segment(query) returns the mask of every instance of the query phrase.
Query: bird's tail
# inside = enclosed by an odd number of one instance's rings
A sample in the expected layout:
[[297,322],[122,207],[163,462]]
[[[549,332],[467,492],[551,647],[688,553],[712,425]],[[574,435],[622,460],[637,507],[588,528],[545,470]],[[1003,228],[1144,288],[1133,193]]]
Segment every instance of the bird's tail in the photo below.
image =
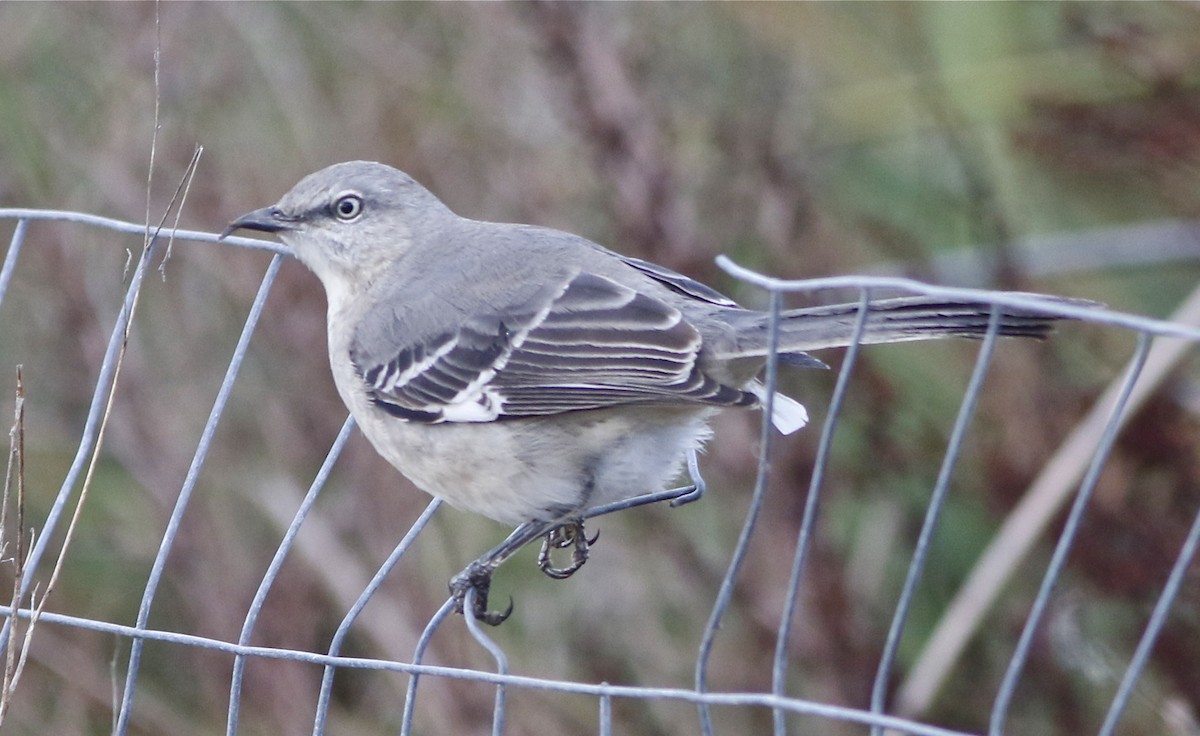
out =
[[[956,337],[981,339],[987,334],[993,307],[985,302],[924,297],[903,297],[870,302],[861,344],[891,343]],[[820,360],[808,355],[808,351],[850,346],[853,342],[861,305],[853,303],[789,310],[782,313],[779,334],[779,357],[781,362],[795,366],[826,367]],[[724,355],[730,369],[752,375],[759,370],[769,344],[769,315],[760,312],[740,311],[727,317],[736,327],[737,343],[732,352]],[[1044,339],[1062,316],[1033,309],[1001,307],[998,329],[1002,336]],[[775,393],[771,420],[780,432],[788,434],[807,424],[808,416],[803,406],[786,396]],[[1037,295],[1040,299],[1073,306],[1096,307],[1101,305],[1091,301]],[[766,403],[766,393],[759,384],[752,383],[749,389],[759,396],[760,402]]]
[[[918,296],[887,299],[870,303],[861,344],[877,344],[958,337],[979,339],[986,335],[992,311],[991,304],[975,301],[960,301]],[[828,348],[845,347],[852,343],[861,305],[854,303],[806,308],[784,311],[780,325],[780,354],[787,355]],[[1029,309],[1001,307],[999,332],[1002,336],[1044,339],[1061,316]],[[768,316],[759,313],[756,317],[758,329],[743,330],[744,339],[737,345],[740,356],[748,357],[766,355]],[[1055,298],[1062,303],[1077,306],[1099,306],[1092,302]]]

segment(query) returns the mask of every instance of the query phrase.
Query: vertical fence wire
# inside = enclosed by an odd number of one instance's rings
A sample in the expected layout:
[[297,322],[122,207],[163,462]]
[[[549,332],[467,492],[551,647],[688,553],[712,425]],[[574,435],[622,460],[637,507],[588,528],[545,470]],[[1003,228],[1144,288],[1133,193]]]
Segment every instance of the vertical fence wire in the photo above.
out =
[[[144,590],[135,625],[137,629],[147,629],[149,615],[183,516],[189,504],[221,417],[244,359],[252,337],[283,259],[276,254],[269,264],[242,330],[202,434],[175,505],[170,516]],[[145,640],[136,637],[131,643],[131,649],[115,732],[119,736],[123,736],[128,729],[140,666],[140,660]]]
[[[764,503],[769,477],[769,461],[772,433],[772,415],[778,382],[777,370],[780,326],[783,297],[781,292],[771,291],[768,326],[768,357],[765,369],[765,397],[760,426],[760,449],[756,481],[741,533],[721,584],[699,647],[695,669],[695,689],[702,694],[707,690],[707,675],[708,665],[718,629],[732,598],[734,582],[741,568]],[[713,736],[711,712],[707,704],[701,703],[698,708],[702,732],[707,736]]]
[[[869,311],[871,289],[865,288],[860,291],[860,299],[850,343],[842,363],[819,440],[813,470],[797,536],[784,604],[777,633],[772,668],[772,693],[782,697],[786,690],[788,663],[788,649],[801,584],[818,512],[820,494],[836,428],[865,332]],[[773,712],[774,736],[783,736],[786,732],[786,715],[780,708]]]
[[[496,670],[498,675],[507,675],[509,671],[508,659],[504,652],[481,628],[478,620],[474,613],[476,608],[476,602],[475,597],[480,594],[476,587],[469,587],[464,600],[464,617],[469,631],[472,636],[493,658],[496,664]],[[504,733],[505,727],[507,688],[503,682],[496,685],[492,725],[493,736],[500,736]]]
[[1,306],[13,275],[18,257],[24,242],[29,223],[29,219],[19,219],[16,224],[5,257],[3,264],[0,268],[0,304]]
[[[101,364],[76,453],[42,526],[40,535],[35,541],[24,564],[24,572],[18,587],[17,602],[28,595],[35,576],[80,475],[86,467],[103,418],[108,394],[125,338],[126,330],[141,283],[151,261],[162,249],[161,240],[155,237],[139,258],[112,329]],[[6,618],[0,630],[0,650],[8,645],[13,620]]]
[[[431,618],[419,638],[415,648],[412,663],[417,666],[423,664],[425,654],[434,634],[440,626],[454,611],[454,598],[449,598]],[[409,682],[406,688],[400,735],[409,736],[412,732],[415,715],[417,689],[420,676],[418,672],[413,671],[410,675]]]
[[1070,549],[1082,522],[1083,515],[1116,439],[1126,405],[1144,365],[1152,342],[1150,334],[1140,332],[1138,345],[1119,394],[1112,408],[1102,437],[1061,532],[1053,554],[1013,655],[995,699],[989,722],[989,736],[1002,736],[1010,704],[1033,642],[1033,637],[1048,607],[1050,596],[1061,575]]
[[1161,631],[1190,566],[1200,544],[1200,512],[1198,512],[1173,566],[1163,590],[1154,608],[1133,656],[1114,696],[1098,736],[1111,736],[1133,692],[1135,686],[1144,669],[1152,649]]
[[[610,695],[606,693],[600,696],[599,709],[599,736],[612,736],[612,699]],[[600,683],[605,686],[608,683]]]
[[[263,605],[293,544],[301,526],[311,510],[324,487],[333,468],[355,426],[354,418],[347,417],[286,531],[265,573],[248,610],[238,641],[240,646],[248,646]],[[247,657],[239,653],[235,658],[232,672],[229,707],[227,719],[227,736],[235,736],[238,728],[242,686]]]
[[[932,538],[949,489],[950,483],[969,424],[974,415],[999,334],[1001,310],[993,306],[989,319],[988,327],[977,356],[976,363],[961,404],[927,508],[925,517],[901,591],[880,659],[871,695],[871,712],[882,714],[885,710],[888,683],[915,592],[920,582]],[[882,736],[883,730],[877,725],[872,730],[872,736]]]
[[[393,568],[397,565],[427,525],[442,503],[441,499],[433,499],[389,555],[344,617],[332,638],[327,653],[330,657],[339,655],[353,625]],[[333,683],[336,670],[335,665],[327,665],[324,669],[314,722],[314,736],[323,733],[328,716]]]

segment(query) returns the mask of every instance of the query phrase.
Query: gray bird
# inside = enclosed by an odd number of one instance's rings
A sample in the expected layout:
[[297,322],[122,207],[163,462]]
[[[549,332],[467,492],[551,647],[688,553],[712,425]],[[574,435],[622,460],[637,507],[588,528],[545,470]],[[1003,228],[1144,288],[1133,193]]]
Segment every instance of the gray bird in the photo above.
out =
[[[664,490],[710,436],[709,419],[723,407],[760,407],[767,397],[756,377],[766,363],[769,315],[742,307],[713,289],[661,266],[619,254],[574,234],[530,225],[483,222],[460,217],[409,175],[381,163],[356,161],[334,165],[307,176],[275,204],[234,219],[221,237],[240,228],[275,233],[322,282],[328,299],[328,344],[332,374],[341,397],[374,448],[419,488],[454,505],[520,528],[501,545],[476,561],[452,581],[451,589],[461,612],[468,589],[476,592],[472,613],[494,625],[511,613],[487,611],[487,593],[494,568],[523,545],[542,536],[541,568],[552,577],[567,577],[585,562],[589,543],[581,520],[598,507]],[[987,332],[991,305],[916,297],[881,300],[871,305],[862,343],[881,343],[949,337],[981,337]],[[821,366],[807,351],[850,344],[859,304],[784,311],[780,325],[780,358],[790,364]],[[999,328],[1002,335],[1043,337],[1056,316],[1005,308]],[[808,421],[804,407],[786,396],[774,396],[772,422],[783,433],[795,431]],[[551,565],[548,549],[572,547],[572,563],[562,569]]]

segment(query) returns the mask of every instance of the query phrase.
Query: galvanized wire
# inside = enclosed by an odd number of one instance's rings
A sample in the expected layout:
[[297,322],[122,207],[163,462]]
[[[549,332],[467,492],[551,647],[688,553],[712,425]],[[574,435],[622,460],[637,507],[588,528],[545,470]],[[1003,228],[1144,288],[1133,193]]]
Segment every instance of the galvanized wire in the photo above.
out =
[[1200,546],[1200,512],[1198,512],[1157,602],[1133,656],[1122,679],[1099,732],[1099,736],[1111,736],[1133,693],[1134,688],[1143,671],[1153,647],[1182,585],[1184,577]]
[[[430,503],[346,614],[325,653],[253,646],[250,642],[265,599],[354,427],[350,419],[343,425],[263,575],[236,643],[148,627],[149,615],[178,534],[180,520],[195,489],[286,248],[248,238],[228,238],[223,245],[274,253],[248,314],[163,535],[132,626],[57,612],[41,613],[40,624],[103,632],[130,642],[131,649],[115,731],[122,734],[128,729],[136,695],[141,651],[146,642],[223,652],[232,658],[227,735],[238,733],[245,665],[252,658],[304,662],[325,668],[315,708],[314,735],[326,731],[333,681],[338,669],[356,669],[400,672],[409,675],[400,733],[412,734],[421,678],[434,677],[473,681],[497,687],[491,730],[497,735],[505,730],[507,695],[516,688],[596,697],[599,734],[612,734],[614,699],[660,700],[690,703],[698,709],[700,733],[715,734],[711,707],[761,708],[772,712],[776,736],[787,733],[789,717],[802,715],[867,726],[876,735],[885,731],[930,736],[967,736],[964,732],[887,714],[887,686],[940,515],[997,340],[999,307],[1027,308],[1136,332],[1140,343],[1072,508],[997,695],[989,724],[990,734],[1001,734],[1049,595],[1062,576],[1067,555],[1126,414],[1125,407],[1155,335],[1200,341],[1200,328],[1018,294],[934,286],[907,279],[880,277],[847,277],[787,282],[762,276],[721,258],[719,265],[740,280],[767,290],[770,296],[772,345],[776,344],[783,293],[851,288],[861,297],[855,335],[862,336],[870,298],[884,289],[993,304],[989,327],[961,403],[879,661],[870,702],[857,709],[787,696],[788,649],[837,425],[860,346],[857,338],[844,359],[820,436],[815,465],[792,558],[787,588],[776,637],[771,692],[713,692],[707,682],[707,664],[722,621],[732,604],[732,588],[744,562],[769,483],[770,403],[778,382],[774,350],[765,375],[767,402],[757,480],[747,515],[697,649],[694,682],[688,687],[581,683],[550,676],[519,676],[509,673],[508,655],[467,613],[468,632],[495,662],[495,672],[424,664],[424,658],[435,632],[454,612],[449,599],[428,622],[409,661],[340,656],[341,645],[368,601],[437,511],[439,502]],[[40,568],[50,540],[96,441],[96,432],[134,299],[154,249],[138,260],[110,336],[76,454],[40,528],[21,583],[22,601]],[[1111,703],[1100,734],[1113,733],[1200,545],[1200,508]],[[19,270],[19,256],[37,222],[49,220],[137,235],[145,234],[145,226],[79,213],[44,210],[0,210],[0,219],[16,220],[0,273],[0,307]],[[704,490],[694,454],[688,459],[693,484],[595,510],[598,515],[650,502],[695,500]],[[6,617],[0,642],[12,635],[9,614],[28,620],[34,613],[24,604],[15,611],[0,607]],[[215,234],[178,230],[174,239],[216,243]]]
[[[440,506],[442,501],[435,499],[429,503],[425,510],[387,558],[344,617],[331,640],[328,653],[333,658],[339,654],[352,626],[392,569],[397,565]],[[314,733],[319,734],[323,732],[326,721],[336,667],[327,664],[324,670],[314,726]]]
[[28,219],[19,219],[14,229],[5,257],[3,264],[0,268],[0,306],[2,304],[14,271],[17,260],[25,238],[29,223]]
[[[951,479],[970,421],[974,415],[999,334],[1001,311],[994,305],[989,318],[989,324],[977,357],[976,364],[962,402],[927,509],[926,515],[915,546],[914,552],[885,642],[872,691],[871,710],[876,713],[885,713],[888,684],[915,593],[923,572],[929,547],[949,489]],[[883,730],[874,726],[871,736],[881,736]]]
[[[850,379],[862,344],[861,339],[865,332],[867,315],[866,307],[870,301],[870,289],[863,288],[860,295],[859,308],[852,334],[852,342],[845,355],[822,430],[795,547],[784,606],[777,635],[772,670],[773,694],[780,696],[785,694],[788,661],[787,656],[792,627],[799,598],[799,592],[815,527],[824,475],[841,411],[848,389]],[[783,736],[786,732],[786,720],[784,712],[776,709],[773,713],[774,736]]]
[[1113,406],[1102,438],[1068,516],[1026,623],[996,697],[990,720],[989,736],[1002,736],[1004,725],[1017,684],[1033,643],[1033,637],[1048,607],[1050,596],[1063,571],[1068,553],[1081,525],[1083,517],[1106,461],[1114,445],[1124,410],[1144,365],[1151,346],[1151,336],[1144,332],[1139,334],[1138,348],[1116,401]]
[[[761,434],[758,470],[749,508],[741,531],[701,639],[695,671],[695,686],[698,693],[708,690],[707,669],[721,622],[731,603],[734,583],[742,567],[764,504],[769,476],[769,460],[772,441],[771,421],[778,381],[778,352],[782,295],[776,292],[771,294],[768,330],[768,358],[765,370],[764,392],[765,398],[761,419]],[[700,704],[699,714],[702,733],[706,736],[714,735],[711,712],[707,704]]]
[[[225,374],[169,520],[145,586],[136,621],[135,628],[141,629],[147,626],[150,612],[181,522],[196,487],[200,472],[208,455],[217,426],[226,407],[234,382],[243,363],[249,344],[282,261],[282,256],[276,255],[271,260],[249,313]],[[122,736],[128,728],[140,665],[140,661],[144,640],[135,637],[132,645],[115,733]]]
[[[238,641],[238,645],[248,645],[263,605],[304,521],[324,488],[336,461],[355,427],[353,417],[348,417],[342,427],[288,528],[285,532],[250,605]],[[227,729],[228,736],[234,736],[238,731],[242,684],[247,658],[239,655],[235,657],[231,682]],[[322,712],[318,704],[318,713]]]
[[[48,549],[49,544],[77,482],[87,463],[98,434],[105,409],[108,392],[116,370],[128,323],[141,284],[153,256],[161,251],[162,241],[156,237],[138,260],[109,338],[103,360],[98,373],[79,445],[70,467],[43,523],[40,532],[24,564],[24,571],[18,587],[18,597],[22,599],[29,594],[33,580]],[[39,219],[24,211],[18,211],[14,216],[20,219],[5,262],[16,261],[15,251],[19,251],[26,232],[20,228],[20,221]],[[6,647],[11,633],[11,621],[6,619],[0,631],[0,648]],[[133,232],[144,235],[146,228],[140,227]],[[0,218],[7,212],[0,209]]]

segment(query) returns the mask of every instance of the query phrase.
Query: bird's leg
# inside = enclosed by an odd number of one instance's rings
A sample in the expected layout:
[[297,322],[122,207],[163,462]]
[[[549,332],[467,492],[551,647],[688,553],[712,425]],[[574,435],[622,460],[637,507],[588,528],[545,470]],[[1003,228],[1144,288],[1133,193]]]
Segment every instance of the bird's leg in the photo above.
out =
[[[467,591],[473,588],[476,592],[472,613],[477,619],[494,626],[503,622],[512,612],[512,601],[504,612],[487,611],[488,594],[492,577],[496,569],[523,546],[540,537],[544,538],[538,561],[540,569],[551,578],[563,579],[573,574],[587,561],[590,546],[598,539],[598,535],[588,540],[583,527],[583,519],[652,503],[670,501],[672,507],[697,500],[704,494],[705,484],[698,468],[697,452],[689,451],[687,464],[693,485],[643,495],[588,510],[582,517],[566,522],[537,520],[524,523],[499,545],[472,563],[450,581],[450,591],[456,605],[456,611],[462,614]],[[563,568],[554,567],[549,559],[553,549],[564,549],[573,546],[571,563]]]
[[584,520],[624,510],[667,501],[672,508],[701,499],[706,490],[706,483],[699,471],[697,451],[693,450],[687,454],[687,467],[692,484],[662,491],[653,492],[590,508],[580,518]]
[[[576,519],[557,526],[544,537],[538,557],[538,566],[543,573],[554,579],[566,579],[580,569],[587,561],[590,546],[598,540],[599,533],[588,539],[582,519]],[[565,567],[555,567],[551,559],[551,550],[564,548],[572,547],[571,563]]]
[[[564,579],[569,577],[586,563],[590,547],[598,538],[599,534],[588,540],[584,528],[584,518],[580,517],[562,524],[552,529],[544,538],[538,557],[539,568],[547,575],[555,579]],[[692,485],[674,489],[670,491],[652,493],[627,499],[607,506],[591,509],[588,516],[598,515],[668,500],[671,506],[675,507],[698,500],[704,495],[706,484],[699,470],[697,452],[692,450],[687,453],[687,466]],[[553,549],[563,549],[573,547],[571,564],[563,568],[555,567],[549,558]]]
[[500,625],[512,612],[512,600],[504,612],[488,611],[488,595],[493,574],[500,565],[526,544],[540,537],[548,535],[557,525],[553,522],[535,520],[522,524],[499,545],[469,565],[451,580],[449,586],[457,611],[462,614],[467,591],[473,588],[476,592],[472,613],[478,620],[493,626]]

